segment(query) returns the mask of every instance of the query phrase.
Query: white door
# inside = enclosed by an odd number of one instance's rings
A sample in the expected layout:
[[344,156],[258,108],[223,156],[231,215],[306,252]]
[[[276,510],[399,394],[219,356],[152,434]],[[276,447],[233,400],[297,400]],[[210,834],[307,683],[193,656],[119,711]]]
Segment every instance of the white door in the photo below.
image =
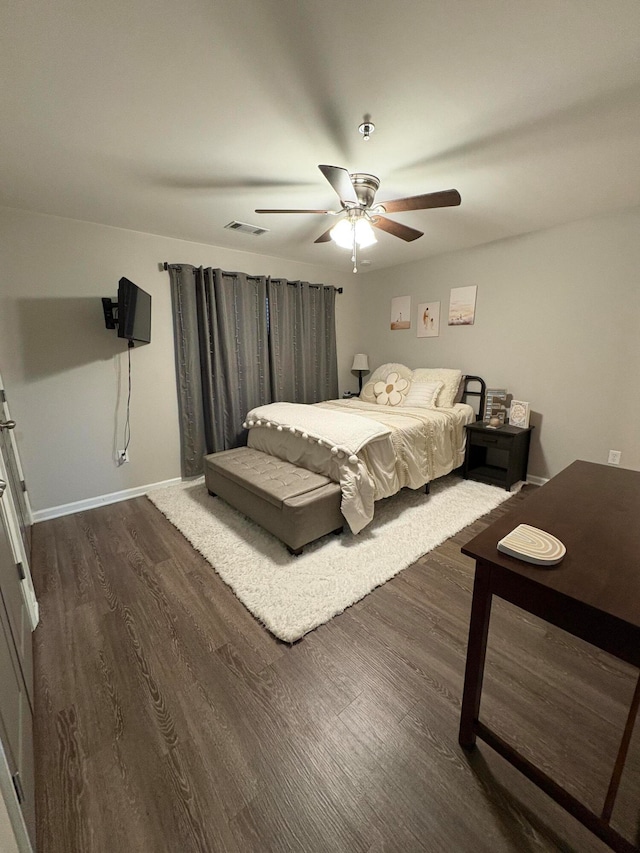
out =
[[[35,845],[35,819],[32,698],[33,680],[31,661],[31,632],[25,606],[17,582],[16,568],[8,533],[2,518],[0,519],[0,738],[22,814],[31,840]],[[21,634],[22,654],[16,639],[17,634]],[[20,625],[16,628],[16,617]]]
[[20,563],[16,561],[9,537],[5,504],[8,494],[5,481],[0,478],[0,607],[4,606],[14,646],[18,657],[24,683],[27,688],[28,698],[33,711],[33,675],[32,630],[25,597],[23,593],[24,571]]
[[14,431],[16,423],[11,417],[5,391],[0,376],[0,399],[2,403],[2,411],[0,411],[0,447],[9,479],[10,489],[14,499],[20,531],[26,554],[30,556],[31,544],[31,511],[25,481],[19,456]]
[[5,388],[0,375],[0,479],[7,483],[2,505],[3,514],[16,564],[22,577],[20,590],[26,604],[31,629],[34,630],[38,622],[38,608],[30,570],[32,512],[16,439],[16,422],[11,416]]

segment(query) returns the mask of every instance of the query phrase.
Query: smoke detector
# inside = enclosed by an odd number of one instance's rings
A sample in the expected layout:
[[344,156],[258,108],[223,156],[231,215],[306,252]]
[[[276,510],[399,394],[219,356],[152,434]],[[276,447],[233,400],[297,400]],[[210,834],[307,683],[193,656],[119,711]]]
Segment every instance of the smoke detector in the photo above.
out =
[[369,141],[371,135],[375,130],[375,126],[370,120],[366,120],[360,124],[358,130],[363,136],[364,141]]

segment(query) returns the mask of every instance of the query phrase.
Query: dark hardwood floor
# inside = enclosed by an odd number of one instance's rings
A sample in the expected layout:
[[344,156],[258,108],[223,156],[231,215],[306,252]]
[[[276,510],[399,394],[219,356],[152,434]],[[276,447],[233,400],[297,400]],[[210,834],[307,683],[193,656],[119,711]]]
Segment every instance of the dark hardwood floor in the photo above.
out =
[[[474,564],[460,553],[460,546],[516,501],[526,500],[526,490],[291,647],[277,641],[250,615],[210,567],[145,497],[35,525],[33,536],[33,566],[42,620],[35,634],[38,853],[161,853],[282,851],[368,853],[426,851],[571,851],[587,853],[606,847],[482,743],[469,757],[456,744]],[[632,668],[500,601],[493,608],[482,717],[592,807],[602,803],[634,684]],[[629,838],[639,839],[640,737],[636,734],[612,823]]]

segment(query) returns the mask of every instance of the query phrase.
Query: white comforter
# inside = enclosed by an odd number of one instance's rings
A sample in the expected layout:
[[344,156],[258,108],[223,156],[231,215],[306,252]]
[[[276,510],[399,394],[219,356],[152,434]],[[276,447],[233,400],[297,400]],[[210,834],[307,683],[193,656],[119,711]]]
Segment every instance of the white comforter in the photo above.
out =
[[292,434],[298,434],[310,442],[328,446],[333,454],[355,455],[368,444],[389,435],[392,430],[374,419],[350,412],[333,411],[329,418],[325,411],[317,406],[284,402],[278,402],[256,407],[250,411],[244,426],[250,428],[263,426],[281,432],[286,431]]
[[464,458],[465,436],[464,424],[474,422],[474,410],[466,404],[458,404],[449,409],[434,409],[399,407],[385,407],[352,399],[330,401],[312,406],[326,413],[328,431],[332,413],[350,413],[372,419],[384,428],[384,435],[365,444],[356,454],[357,462],[351,462],[348,454],[331,454],[331,447],[303,438],[300,430],[295,433],[255,425],[256,417],[252,411],[246,418],[254,421],[254,427],[250,429],[248,442],[250,446],[327,476],[342,486],[342,512],[354,534],[363,529],[373,518],[375,501],[394,494],[404,487],[417,489],[461,465]]

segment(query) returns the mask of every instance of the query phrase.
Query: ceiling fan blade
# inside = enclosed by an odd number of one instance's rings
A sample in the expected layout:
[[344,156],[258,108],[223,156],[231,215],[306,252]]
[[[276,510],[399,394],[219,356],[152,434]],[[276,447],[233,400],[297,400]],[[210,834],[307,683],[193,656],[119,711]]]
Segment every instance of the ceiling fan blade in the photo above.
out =
[[371,224],[377,228],[409,242],[413,241],[424,235],[422,232],[381,216],[375,216],[371,218]]
[[454,189],[441,191],[411,197],[382,202],[380,203],[386,213],[393,213],[414,210],[419,210],[460,205],[461,201],[460,193]]
[[327,242],[331,240],[330,232],[334,226],[333,225],[328,229],[315,240],[314,243],[323,243]]
[[348,171],[341,167],[326,165],[320,165],[318,167],[338,195],[344,207],[346,203],[358,205],[360,203],[356,194]]
[[322,209],[257,209],[253,212],[260,214],[278,214],[282,213],[287,214],[331,214],[335,212]]

